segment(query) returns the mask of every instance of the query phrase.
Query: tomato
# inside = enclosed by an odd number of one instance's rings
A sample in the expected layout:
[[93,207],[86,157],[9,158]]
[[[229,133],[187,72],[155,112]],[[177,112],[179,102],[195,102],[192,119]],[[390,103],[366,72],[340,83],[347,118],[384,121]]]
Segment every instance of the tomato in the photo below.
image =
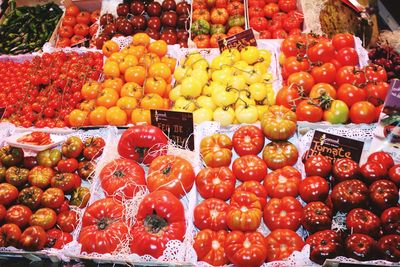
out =
[[234,266],[243,267],[254,267],[261,266],[265,260],[267,256],[267,250],[265,242],[264,237],[261,233],[257,232],[251,232],[245,233],[238,231],[231,231],[227,236],[225,242],[225,251],[227,256],[230,261]]
[[7,169],[6,174],[5,172],[6,177],[5,177],[7,182],[17,187],[21,187],[21,186],[25,185],[28,180],[28,176],[29,170],[24,168],[21,168],[13,166]]
[[30,186],[32,187],[28,187],[21,190],[18,196],[18,203],[25,205],[31,209],[32,210],[34,210],[38,208],[41,202],[43,191],[39,188],[35,186]]
[[209,48],[210,46],[210,36],[205,34],[198,34],[193,40],[193,41],[196,45],[197,48]]
[[367,81],[370,82],[386,82],[387,80],[387,74],[385,68],[381,66],[377,65],[370,65],[365,67],[365,76]]
[[234,192],[235,188],[236,179],[231,170],[227,167],[210,168],[206,167],[200,171],[197,175],[195,180],[197,189],[199,193],[204,199],[213,198],[218,198],[224,200],[228,200]]
[[312,88],[310,92],[310,98],[315,99],[320,99],[326,96],[327,97],[334,99],[336,99],[336,92],[335,88],[331,85],[326,83],[316,83]]
[[336,69],[335,65],[329,62],[325,63],[320,66],[316,66],[311,69],[311,75],[313,76],[315,84],[316,83],[326,83],[330,84],[334,82],[336,77]]
[[349,107],[350,107],[355,103],[361,101],[363,101],[367,99],[367,94],[366,90],[350,84],[345,83],[341,85],[337,91],[337,99],[344,101],[348,106]]
[[299,186],[299,193],[302,199],[307,203],[314,201],[325,201],[328,195],[329,191],[329,185],[327,181],[323,178],[319,176],[310,176],[301,181],[301,182]]
[[378,151],[373,153],[372,153],[368,156],[367,161],[370,162],[377,162],[383,165],[386,170],[387,168],[387,170],[394,166],[394,161],[391,155],[388,153],[384,151]]
[[260,31],[267,30],[268,26],[268,22],[266,18],[262,17],[252,17],[249,22],[250,27],[257,31]]
[[376,106],[380,105],[384,102],[389,89],[389,84],[386,82],[378,82],[374,83],[368,83],[365,87],[365,88],[367,95],[367,100]]
[[6,213],[6,208],[4,207],[5,206],[0,204],[0,222],[1,222],[5,219]]
[[56,223],[57,219],[57,215],[55,211],[51,209],[47,208],[42,208],[38,210],[32,215],[31,216],[29,220],[29,224],[32,226],[40,226],[45,230],[49,230],[47,229],[53,228]]
[[11,207],[7,210],[7,211],[5,219],[7,223],[13,223],[15,224],[21,228],[25,228],[29,223],[30,216],[32,215],[32,211],[26,206],[22,205],[15,205]]
[[73,232],[76,228],[78,224],[78,215],[75,211],[71,210],[67,210],[69,211],[64,211],[58,214],[57,219],[57,226],[64,232],[69,233]]
[[285,12],[289,12],[293,10],[296,10],[297,6],[297,1],[293,0],[279,0],[278,3],[280,10],[281,10]]
[[211,11],[211,23],[216,24],[220,24],[225,25],[229,17],[229,13],[228,13],[227,9],[223,8],[216,8]]
[[291,142],[285,141],[279,142],[272,142],[266,145],[263,151],[263,158],[267,165],[270,169],[274,170],[282,168],[286,166],[293,166],[297,162],[298,156],[298,151],[296,147]]
[[67,172],[71,173],[76,171],[78,168],[78,162],[75,158],[71,158],[69,159],[61,159],[57,164],[57,168],[59,172]]
[[336,57],[339,62],[342,66],[357,66],[359,63],[359,59],[358,54],[355,48],[349,47],[345,47],[341,49],[338,52]]
[[236,191],[231,198],[230,205],[226,213],[226,221],[228,226],[230,230],[251,231],[255,231],[259,226],[261,222],[262,214],[262,207],[258,197],[254,194],[249,192],[243,191]]
[[252,7],[250,8],[249,9],[249,18],[265,17],[264,16],[264,12],[262,7]]
[[377,237],[380,227],[380,219],[376,215],[369,211],[361,208],[355,208],[348,213],[346,219],[346,224],[347,228],[353,233],[357,233],[369,235],[373,237]]
[[9,223],[2,225],[0,228],[0,246],[3,247],[13,246],[14,247],[18,247],[21,234],[22,234],[20,228],[16,224],[10,223]]
[[123,218],[124,214],[124,207],[120,204],[110,198],[107,198],[98,200],[93,203],[86,209],[82,219],[82,228],[79,236],[78,241],[82,246],[82,251],[89,253],[95,252],[103,254],[106,253],[111,253],[115,251],[120,243],[125,239],[128,233],[128,228]]
[[90,137],[85,140],[84,145],[83,154],[84,156],[87,160],[91,160],[97,158],[102,154],[105,143],[104,139],[100,137]]
[[335,100],[331,102],[330,107],[326,110],[324,112],[323,116],[324,120],[334,124],[346,123],[349,117],[349,109],[346,104],[346,103],[340,100]]
[[250,181],[246,181],[236,188],[236,191],[243,191],[252,193],[256,195],[259,199],[262,209],[266,205],[267,193],[266,189],[259,182],[252,180]]
[[372,123],[375,119],[375,108],[373,104],[367,101],[360,101],[353,104],[350,109],[349,115],[352,122],[357,124],[362,123],[368,123],[366,124]]
[[45,246],[47,248],[51,248],[60,249],[64,247],[67,244],[71,242],[72,242],[73,238],[71,234],[69,233],[64,232],[58,229],[51,229],[46,232],[47,236],[47,238]]
[[336,183],[341,182],[345,180],[348,180],[353,179],[358,177],[359,172],[359,168],[358,164],[354,161],[350,159],[346,158],[340,158],[335,161],[332,168],[332,174]]
[[13,203],[17,198],[18,196],[18,189],[14,186],[8,183],[1,183],[0,186],[0,204],[6,206],[6,207]]
[[335,81],[336,79],[337,86],[339,86],[345,83],[348,83],[356,86],[360,86],[366,82],[365,73],[357,67],[351,66],[344,66],[337,70],[336,77]]
[[61,159],[61,151],[57,149],[47,149],[43,151],[42,151],[37,154],[37,159],[38,163],[40,166],[49,167],[55,167],[60,159]]
[[267,166],[265,162],[260,158],[254,155],[246,155],[238,158],[234,161],[232,166],[232,170],[236,178],[241,181],[248,181],[252,180],[259,181],[263,180],[267,173]]
[[139,206],[135,224],[133,227],[132,233],[131,252],[141,255],[150,255],[156,258],[160,257],[162,255],[168,241],[173,240],[178,240],[182,241],[186,232],[186,225],[184,207],[177,197],[168,191],[162,190],[158,190],[145,196]]
[[368,189],[364,183],[358,180],[353,179],[351,180],[346,180],[336,185],[333,189],[331,193],[331,198],[334,209],[340,211],[347,212],[354,208],[365,207],[368,201]]
[[331,259],[342,254],[343,248],[342,240],[339,233],[332,230],[324,230],[315,233],[311,235],[306,239],[306,243],[310,245],[310,258],[312,261],[322,265],[326,259]]
[[340,51],[339,50],[346,47],[354,48],[355,46],[355,42],[354,37],[352,34],[346,33],[337,33],[339,34],[335,34],[332,38],[332,43],[336,50]]
[[[209,22],[211,18],[210,12],[206,9],[196,9],[195,11],[194,9],[192,16],[192,20],[193,22],[200,19],[205,20]],[[215,24],[226,24],[224,23],[212,23]]]
[[88,180],[92,178],[93,178],[95,166],[95,163],[92,161],[82,161],[78,163],[78,168],[77,172],[81,179]]
[[216,167],[229,166],[231,161],[232,153],[231,148],[232,150],[232,141],[227,135],[223,134],[213,134],[212,136],[208,136],[202,139],[200,145],[200,152],[206,165],[209,167]]
[[305,244],[302,238],[298,234],[291,230],[287,229],[279,229],[271,232],[265,239],[266,246],[267,250],[267,255],[266,262],[276,261],[285,259],[289,256],[295,251],[301,251]]
[[243,126],[236,130],[232,138],[233,147],[235,151],[239,156],[250,155],[258,155],[264,147],[264,137],[262,131],[258,127],[251,125],[246,125],[248,126]]
[[214,231],[225,230],[227,229],[226,218],[226,212],[230,206],[222,200],[214,198],[210,198],[205,200],[196,206],[194,210],[194,225],[201,230],[206,229],[210,229]]
[[244,7],[243,3],[239,2],[231,2],[231,1],[228,3],[227,10],[230,16],[231,15],[243,15],[244,13]]
[[302,225],[308,232],[313,233],[323,230],[331,229],[332,221],[332,211],[325,203],[318,201],[316,202],[310,202],[304,207]]
[[77,158],[81,153],[83,149],[83,143],[80,138],[76,136],[71,136],[73,137],[69,137],[63,144],[61,149],[63,156],[67,157],[68,158]]
[[321,107],[315,103],[317,101],[307,100],[303,100],[297,105],[296,110],[296,116],[298,121],[318,122],[322,120],[323,115],[323,111]]
[[42,196],[41,203],[42,206],[55,209],[60,207],[62,204],[64,200],[64,193],[62,189],[58,188],[47,188],[49,189],[45,190]]
[[315,83],[313,76],[309,73],[304,71],[299,71],[301,72],[297,72],[290,74],[287,80],[287,84],[290,86],[292,84],[296,85],[297,86],[303,90],[305,95],[308,95],[310,92],[312,88]]
[[330,160],[326,157],[320,154],[309,157],[304,164],[306,176],[320,176],[326,178],[328,178],[331,172],[332,166]]
[[384,234],[400,234],[400,207],[392,207],[383,211],[380,217],[381,221],[382,231],[383,229]]
[[68,25],[63,25],[59,28],[58,32],[59,36],[63,38],[71,38],[74,34],[74,30],[72,26]]
[[365,182],[369,184],[375,181],[380,179],[384,179],[387,175],[387,170],[384,165],[379,162],[373,161],[368,161],[360,167],[360,172]]
[[267,112],[265,112],[261,120],[261,127],[265,136],[269,139],[275,141],[282,140],[286,140],[290,138],[295,133],[296,129],[296,115],[294,112],[283,106],[274,105],[269,108]]
[[277,105],[281,105],[285,107],[290,109],[294,109],[296,105],[297,105],[302,101],[301,88],[300,89],[297,85],[294,85],[290,86],[283,86],[278,92],[276,96],[276,103]]
[[390,179],[391,180],[399,186],[400,184],[400,164],[397,164],[390,168],[390,169],[388,174]]
[[400,260],[400,253],[399,249],[400,239],[400,235],[388,235],[380,238],[378,242],[378,248],[382,258],[389,261],[395,262],[399,262]]
[[79,176],[77,174],[73,173],[57,173],[51,180],[51,186],[54,188],[59,188],[65,193],[71,192],[72,191],[77,188],[81,185],[81,180]]
[[33,251],[35,251],[43,249],[45,245],[47,238],[47,236],[45,230],[40,226],[29,226],[22,234],[19,243],[24,250]]
[[71,198],[69,202],[70,205],[80,207],[78,208],[82,208],[86,207],[91,195],[89,189],[85,187],[79,187],[73,191],[71,195]]
[[283,65],[283,71],[286,73],[287,77],[283,77],[284,79],[288,77],[290,74],[301,71],[308,71],[310,67],[309,61],[307,59],[299,57],[293,56],[287,58],[286,59]]
[[224,230],[217,231],[213,231],[208,229],[198,232],[194,238],[194,242],[193,247],[196,252],[199,261],[206,262],[214,266],[221,266],[229,263],[225,251],[225,243],[226,237],[228,233]]
[[264,221],[266,225],[270,230],[281,229],[289,229],[295,231],[300,227],[302,219],[303,213],[303,209],[299,201],[293,197],[290,196],[279,199],[275,198],[270,199],[264,209]]
[[134,197],[140,190],[144,190],[146,186],[145,173],[141,166],[132,160],[126,159],[117,159],[110,162],[104,166],[99,175],[100,179],[101,185],[107,197],[115,197],[119,200],[126,199],[130,199]]
[[296,169],[290,166],[287,166],[280,169],[275,170],[267,175],[264,180],[264,186],[266,189],[269,196],[273,198],[281,198],[287,196],[297,197],[298,193],[298,187],[301,181],[301,173]]
[[80,12],[79,8],[75,5],[72,4],[66,8],[66,12],[64,13],[68,16],[71,16],[76,17],[79,13]]
[[345,247],[346,255],[349,257],[356,259],[360,261],[366,261],[371,260],[377,258],[377,242],[371,237],[367,235],[361,234],[352,234],[346,239],[345,243]]

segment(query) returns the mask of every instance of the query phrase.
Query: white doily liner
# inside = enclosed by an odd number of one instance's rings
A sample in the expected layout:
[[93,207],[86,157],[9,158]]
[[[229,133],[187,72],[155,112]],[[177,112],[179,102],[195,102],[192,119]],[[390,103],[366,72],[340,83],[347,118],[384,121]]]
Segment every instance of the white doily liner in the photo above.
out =
[[2,122],[1,124],[0,122],[0,147],[4,145],[4,139],[9,136],[10,136],[14,133],[16,129],[15,125],[14,125],[11,123],[6,122]]
[[323,33],[320,22],[320,13],[324,6],[325,5],[325,1],[306,0],[300,0],[300,5],[301,5],[304,16],[303,28],[305,32],[312,32],[318,34],[323,34]]

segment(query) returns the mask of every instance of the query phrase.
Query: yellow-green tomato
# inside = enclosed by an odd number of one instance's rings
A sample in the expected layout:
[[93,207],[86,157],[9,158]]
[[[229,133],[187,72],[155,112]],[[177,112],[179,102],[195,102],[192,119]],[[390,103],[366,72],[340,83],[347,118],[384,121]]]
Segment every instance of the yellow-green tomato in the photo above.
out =
[[227,107],[223,108],[222,107],[218,107],[214,112],[213,117],[214,121],[220,122],[219,123],[223,126],[227,126],[233,123],[233,122],[235,118],[235,112],[231,107]]
[[247,124],[255,123],[258,119],[258,111],[255,105],[243,105],[245,106],[240,106],[236,108],[235,112],[235,116],[237,119],[239,123],[249,123]]
[[329,109],[325,110],[323,116],[324,120],[334,124],[346,123],[348,121],[349,115],[349,109],[346,103],[340,100],[333,100]]
[[201,123],[207,121],[212,121],[213,119],[213,112],[211,109],[205,108],[201,108],[196,110],[193,112],[193,119],[194,123]]

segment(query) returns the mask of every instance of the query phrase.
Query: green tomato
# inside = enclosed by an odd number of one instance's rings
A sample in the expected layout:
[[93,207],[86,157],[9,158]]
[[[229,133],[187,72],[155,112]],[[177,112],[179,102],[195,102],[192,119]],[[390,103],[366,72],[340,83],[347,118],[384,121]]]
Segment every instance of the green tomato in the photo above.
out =
[[240,15],[234,15],[229,18],[228,23],[229,28],[236,26],[238,26],[243,27],[245,24],[245,20],[244,16]]
[[0,154],[1,164],[6,167],[16,166],[21,164],[23,161],[24,157],[24,153],[22,149],[20,148],[13,147],[9,146],[5,146],[0,149]]
[[191,33],[195,36],[202,34],[209,34],[210,30],[210,23],[203,19],[199,19],[192,23],[191,29]]
[[51,167],[55,167],[60,160],[62,155],[61,156],[61,151],[57,149],[48,149],[43,151],[42,151],[37,154],[37,159],[38,163],[40,166]]
[[344,102],[340,100],[333,100],[329,109],[325,110],[323,116],[324,120],[334,124],[346,123],[349,117],[349,109],[345,102]]
[[225,26],[220,24],[213,24],[215,25],[211,25],[211,29],[210,33],[211,35],[216,34],[225,34],[226,32]]

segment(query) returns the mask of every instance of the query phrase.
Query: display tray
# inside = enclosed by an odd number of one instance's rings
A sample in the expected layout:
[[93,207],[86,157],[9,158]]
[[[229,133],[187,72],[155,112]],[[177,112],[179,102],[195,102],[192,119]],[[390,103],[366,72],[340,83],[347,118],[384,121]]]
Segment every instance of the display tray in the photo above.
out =
[[50,135],[51,143],[46,145],[36,145],[18,142],[19,138],[29,134],[33,132],[23,132],[21,133],[10,136],[5,139],[5,142],[12,146],[17,147],[28,150],[37,152],[41,151],[58,146],[60,144],[65,141],[65,137],[59,135],[51,134]]

